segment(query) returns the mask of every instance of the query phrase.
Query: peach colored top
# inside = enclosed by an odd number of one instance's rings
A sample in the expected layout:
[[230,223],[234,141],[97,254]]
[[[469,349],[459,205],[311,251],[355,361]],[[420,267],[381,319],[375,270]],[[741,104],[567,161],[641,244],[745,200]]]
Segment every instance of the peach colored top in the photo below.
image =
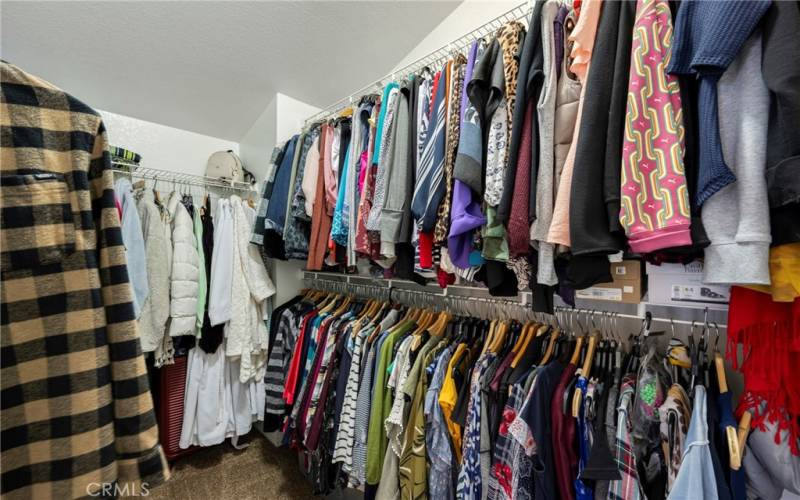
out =
[[332,125],[328,125],[328,132],[322,145],[323,159],[323,166],[325,202],[326,212],[329,216],[332,216],[336,202],[337,192],[337,173],[338,165],[333,165],[333,145],[335,129]]
[[576,148],[578,138],[586,86],[585,81],[590,66],[591,56],[602,6],[602,0],[584,0],[581,7],[581,14],[569,38],[573,45],[570,55],[573,60],[570,69],[581,80],[582,87],[573,136],[563,168],[557,191],[553,215],[547,239],[549,243],[570,246],[569,215],[570,195]]

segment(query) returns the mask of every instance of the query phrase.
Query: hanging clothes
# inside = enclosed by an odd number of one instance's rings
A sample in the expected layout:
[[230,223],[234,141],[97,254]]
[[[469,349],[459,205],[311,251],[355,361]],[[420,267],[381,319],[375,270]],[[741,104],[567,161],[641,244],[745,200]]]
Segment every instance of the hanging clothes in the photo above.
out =
[[769,206],[765,173],[769,108],[769,94],[759,70],[761,66],[762,38],[757,30],[744,44],[740,53],[717,83],[717,96],[719,103],[718,119],[721,145],[726,164],[738,181],[729,188],[722,188],[716,194],[709,196],[703,206],[702,219],[711,243],[705,250],[704,282],[711,284],[769,284],[769,245],[771,239],[769,229]]
[[687,435],[686,447],[683,454],[682,465],[670,492],[669,499],[685,498],[716,499],[718,495],[708,447],[708,429],[706,419],[706,395],[704,386],[697,386],[695,392],[692,417]]
[[697,192],[693,193],[700,207],[715,193],[737,179],[726,164],[721,147],[719,131],[717,94],[719,78],[736,58],[746,40],[772,3],[756,0],[741,3],[687,2],[678,9],[673,36],[675,41],[667,71],[672,74],[696,74],[700,82],[698,106],[699,106],[700,162]]
[[[603,5],[601,0],[591,0],[581,4],[581,14],[568,38],[572,45],[570,56],[572,62],[568,70],[576,75],[582,86],[576,116],[574,130],[580,130],[582,111],[586,95],[586,80],[588,75],[595,38],[600,15]],[[571,142],[563,164],[557,191],[553,215],[548,235],[547,241],[553,244],[570,246],[569,231],[569,210],[574,161],[579,134],[573,132]]]
[[282,155],[280,163],[271,175],[274,179],[271,190],[267,187],[269,199],[266,209],[264,221],[264,236],[261,244],[264,248],[267,256],[282,260],[286,260],[285,243],[283,236],[285,227],[287,210],[291,181],[296,170],[295,167],[298,162],[302,146],[299,135],[295,135],[289,140]]
[[[153,190],[143,189],[136,193],[139,199],[137,207],[142,229],[146,259],[146,275],[150,292],[144,302],[139,322],[140,335],[143,352],[149,352],[156,351],[163,342],[170,311],[170,260],[164,256],[171,256],[170,243],[167,232],[166,215],[162,209],[156,204]],[[162,361],[158,361],[162,357],[157,353],[157,367]]]
[[134,198],[133,186],[127,178],[119,178],[115,183],[114,189],[116,198],[120,202],[121,212],[120,220],[122,233],[122,239],[125,246],[128,274],[134,292],[133,296],[134,312],[137,319],[139,319],[144,305],[150,292],[147,273],[145,245],[140,218]]
[[174,337],[195,334],[198,296],[198,282],[199,262],[192,218],[180,200],[180,195],[173,191],[167,203],[167,210],[172,230],[172,241],[171,292],[169,332],[169,337]]
[[[2,491],[3,496],[33,497],[43,491],[60,498],[101,493],[101,484],[113,484],[134,489],[143,480],[154,487],[169,478],[169,469],[160,446],[144,358],[141,354],[119,218],[114,197],[114,183],[107,148],[106,130],[99,113],[51,84],[4,61],[0,63],[1,93],[4,110],[0,247],[2,251],[2,330],[4,355],[2,385],[3,476]],[[75,140],[60,141],[55,137],[70,137]],[[31,390],[40,383],[43,390]]]
[[269,334],[263,321],[261,308],[264,301],[275,293],[275,288],[261,261],[256,249],[250,245],[248,240],[254,217],[254,211],[237,196],[230,196],[230,206],[232,211],[234,240],[232,258],[232,272],[230,296],[231,306],[231,314],[226,330],[226,356],[240,359],[241,365],[239,369],[240,382],[245,383],[252,378],[262,380],[266,365]]
[[211,284],[212,266],[214,250],[214,243],[216,235],[211,210],[211,201],[209,197],[206,197],[204,206],[200,210],[201,214],[202,232],[202,241],[205,271],[208,290],[207,289],[200,338],[197,344],[207,353],[214,353],[222,342],[224,329],[222,325],[212,326],[209,314],[209,306],[211,299]]

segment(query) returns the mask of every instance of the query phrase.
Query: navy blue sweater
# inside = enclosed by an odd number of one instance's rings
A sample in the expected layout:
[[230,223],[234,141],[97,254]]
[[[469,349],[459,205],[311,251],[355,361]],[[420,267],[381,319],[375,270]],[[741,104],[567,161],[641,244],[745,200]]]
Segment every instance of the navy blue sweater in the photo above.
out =
[[698,103],[700,142],[699,146],[700,165],[695,196],[698,206],[722,188],[736,180],[734,175],[725,163],[720,144],[717,103],[717,81],[739,53],[743,45],[771,4],[771,0],[725,1],[687,0],[680,5],[675,23],[672,58],[667,71],[674,74],[696,74],[700,81]]

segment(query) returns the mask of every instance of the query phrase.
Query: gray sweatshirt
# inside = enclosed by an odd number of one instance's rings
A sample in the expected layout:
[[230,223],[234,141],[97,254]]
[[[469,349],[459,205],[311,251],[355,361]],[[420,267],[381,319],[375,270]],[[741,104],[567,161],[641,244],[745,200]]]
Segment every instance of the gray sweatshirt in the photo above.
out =
[[702,208],[702,220],[711,243],[705,250],[704,282],[712,284],[770,284],[769,247],[771,240],[767,191],[765,175],[767,134],[769,111],[769,95],[761,73],[762,46],[760,32],[756,31],[748,40],[737,58],[720,79],[718,86],[719,125],[722,149],[725,161],[736,177],[736,181],[719,191],[706,201]]
[[399,101],[393,125],[394,139],[392,146],[393,150],[387,173],[387,185],[384,205],[381,214],[380,228],[381,232],[381,254],[388,257],[395,257],[394,245],[401,240],[400,236],[404,213],[411,208],[407,206],[407,177],[414,174],[410,171],[411,163],[409,157],[409,101],[406,93],[400,92],[398,97]]
[[541,20],[542,24],[543,65],[545,72],[543,86],[537,106],[538,126],[540,137],[538,168],[536,184],[536,218],[530,227],[530,238],[538,249],[537,283],[554,286],[558,282],[554,265],[555,248],[553,244],[546,242],[548,232],[553,213],[555,188],[554,183],[555,144],[553,131],[554,127],[557,86],[557,79],[554,36],[554,20],[559,9],[559,2],[546,2],[542,8]]

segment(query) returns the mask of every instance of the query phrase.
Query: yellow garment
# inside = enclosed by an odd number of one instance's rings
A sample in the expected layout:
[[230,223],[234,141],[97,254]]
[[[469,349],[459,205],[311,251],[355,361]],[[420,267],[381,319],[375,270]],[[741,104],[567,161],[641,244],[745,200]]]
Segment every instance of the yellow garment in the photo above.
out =
[[444,341],[435,347],[420,355],[424,355],[422,365],[422,371],[419,375],[409,413],[409,419],[405,431],[405,441],[399,464],[399,473],[400,495],[401,500],[412,499],[428,499],[426,456],[425,424],[424,413],[424,402],[429,380],[424,368],[430,364],[444,345]]
[[457,399],[457,390],[452,376],[452,372],[463,352],[467,348],[466,344],[460,343],[457,347],[448,365],[441,390],[439,394],[439,403],[442,409],[453,444],[456,456],[456,463],[461,463],[462,448],[461,433],[461,426],[452,421],[452,415]]
[[747,288],[757,291],[770,294],[774,302],[793,302],[800,294],[800,243],[792,243],[770,248],[770,271],[771,285],[752,285]]

